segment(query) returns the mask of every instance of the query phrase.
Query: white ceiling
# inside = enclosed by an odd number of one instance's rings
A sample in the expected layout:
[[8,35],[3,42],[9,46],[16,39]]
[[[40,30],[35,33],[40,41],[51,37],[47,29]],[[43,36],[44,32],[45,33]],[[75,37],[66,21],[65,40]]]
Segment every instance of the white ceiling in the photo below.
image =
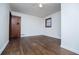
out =
[[10,3],[10,7],[12,11],[15,11],[27,14],[39,17],[43,18],[49,15],[61,10],[61,4],[59,3],[43,3],[43,7],[41,8],[37,5],[40,3]]

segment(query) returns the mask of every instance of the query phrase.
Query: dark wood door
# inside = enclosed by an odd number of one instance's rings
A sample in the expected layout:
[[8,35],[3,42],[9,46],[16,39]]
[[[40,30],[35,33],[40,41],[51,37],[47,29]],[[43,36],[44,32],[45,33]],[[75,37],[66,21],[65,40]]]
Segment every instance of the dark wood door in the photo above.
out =
[[21,17],[17,16],[12,16],[11,19],[11,38],[19,38],[20,36],[20,29],[21,21]]

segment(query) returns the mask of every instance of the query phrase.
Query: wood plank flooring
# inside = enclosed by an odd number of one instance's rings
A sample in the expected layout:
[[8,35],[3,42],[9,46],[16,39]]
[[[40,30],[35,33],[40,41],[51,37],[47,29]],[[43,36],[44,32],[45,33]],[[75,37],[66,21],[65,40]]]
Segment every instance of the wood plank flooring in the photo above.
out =
[[77,54],[72,52],[60,47],[61,43],[61,40],[59,39],[54,38],[46,36],[40,35],[38,36],[34,36],[26,37],[15,39],[11,39],[9,43],[3,52],[2,55],[77,55]]

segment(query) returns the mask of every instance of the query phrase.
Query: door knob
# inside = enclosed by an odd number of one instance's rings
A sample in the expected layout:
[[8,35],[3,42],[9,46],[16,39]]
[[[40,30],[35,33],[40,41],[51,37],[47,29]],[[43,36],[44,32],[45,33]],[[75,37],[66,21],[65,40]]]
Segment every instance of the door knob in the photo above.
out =
[[18,22],[17,24],[19,24]]

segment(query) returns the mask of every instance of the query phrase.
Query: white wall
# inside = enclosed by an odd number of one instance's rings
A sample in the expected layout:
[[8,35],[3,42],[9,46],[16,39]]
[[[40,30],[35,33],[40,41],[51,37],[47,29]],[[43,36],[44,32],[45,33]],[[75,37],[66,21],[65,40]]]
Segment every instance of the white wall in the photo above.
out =
[[21,16],[21,35],[22,37],[27,36],[28,36],[41,35],[42,33],[43,23],[43,19],[38,17],[33,16],[21,13],[12,11],[12,14],[17,16]]
[[0,18],[0,55],[8,43],[9,41],[9,8],[8,4],[0,4],[0,15],[1,13]]
[[[44,35],[45,35],[57,38],[61,39],[61,12],[59,12],[61,11],[57,12],[44,18],[44,26],[43,24],[44,29],[43,27]],[[51,17],[52,19],[52,27],[50,28],[45,28],[45,19],[48,18]]]
[[62,20],[61,25],[61,37],[62,41],[61,42],[61,47],[63,47],[70,50],[79,54],[79,4],[61,4],[61,22]]
[[[41,35],[45,35],[57,38],[59,38],[60,40],[61,36],[61,23],[60,25],[61,21],[61,12],[60,11],[54,14],[50,15],[45,18],[41,18],[29,15],[17,12],[13,11],[12,10],[12,14],[17,16],[21,16],[21,32],[22,36],[21,34],[22,37],[27,36]],[[52,17],[52,28],[45,28],[45,19],[49,17]]]

